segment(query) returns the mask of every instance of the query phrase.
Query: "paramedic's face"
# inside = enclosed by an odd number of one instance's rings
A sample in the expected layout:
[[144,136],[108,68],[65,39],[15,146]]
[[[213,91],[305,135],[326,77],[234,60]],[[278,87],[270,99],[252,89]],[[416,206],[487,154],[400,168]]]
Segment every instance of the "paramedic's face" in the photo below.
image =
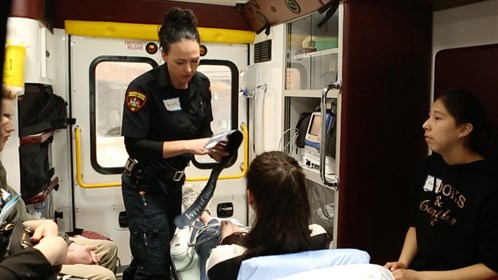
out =
[[433,151],[443,155],[450,153],[453,149],[456,146],[463,143],[463,125],[457,125],[455,119],[447,110],[442,101],[438,98],[433,104],[429,113],[429,117],[422,126],[425,131],[424,136],[429,148]]
[[11,134],[15,129],[12,119],[14,115],[14,100],[12,99],[5,99],[5,98],[0,102],[2,102],[1,111],[2,114],[1,119],[0,147],[0,151],[3,151],[5,144],[8,140],[11,135]]
[[181,41],[171,44],[168,52],[163,52],[162,55],[163,59],[167,64],[170,80],[173,86],[178,89],[184,89],[188,88],[188,83],[194,74],[195,74],[200,61],[200,47],[197,41],[193,40],[181,40]]

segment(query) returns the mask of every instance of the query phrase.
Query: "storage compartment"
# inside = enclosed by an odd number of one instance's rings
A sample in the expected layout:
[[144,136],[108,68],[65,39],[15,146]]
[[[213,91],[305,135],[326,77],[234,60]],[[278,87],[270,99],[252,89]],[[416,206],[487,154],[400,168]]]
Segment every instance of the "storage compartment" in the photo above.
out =
[[18,105],[19,117],[19,134],[21,138],[19,150],[20,160],[21,190],[22,197],[26,204],[34,204],[38,206],[42,205],[47,197],[53,189],[58,189],[58,178],[53,176],[55,172],[52,164],[51,155],[51,145],[53,141],[53,135],[55,130],[66,128],[68,123],[67,112],[67,104],[63,98],[53,93],[51,85],[33,83],[25,83],[25,94],[19,97]]
[[19,135],[22,137],[47,131],[51,131],[67,127],[67,104],[63,98],[53,93],[52,87],[49,85],[25,83],[25,94],[20,96],[18,105],[19,111]]
[[[311,222],[323,226],[334,241],[336,237],[337,211],[335,203],[338,197],[338,164],[336,160],[337,142],[340,131],[338,125],[340,101],[339,89],[327,86],[336,82],[340,76],[340,58],[339,16],[340,8],[329,19],[326,14],[315,13],[286,24],[286,57],[284,101],[284,131],[293,131],[293,133],[286,133],[281,137],[284,141],[285,152],[291,155],[300,163],[307,178],[307,187],[311,210]],[[322,137],[322,131],[325,126],[325,138]],[[337,243],[331,243],[330,247],[334,247]],[[324,108],[323,115],[320,107]],[[324,160],[322,164],[322,155]]]
[[49,185],[54,174],[54,170],[51,166],[50,157],[50,145],[52,141],[52,137],[41,143],[31,143],[21,144],[19,151],[20,156],[21,192],[23,198],[26,198],[34,196],[45,190]]
[[287,58],[286,73],[286,90],[298,90],[321,89],[327,85],[336,82],[338,75],[338,14],[337,12],[331,17],[326,20],[326,14],[322,14],[316,13],[287,24],[287,41],[288,43],[286,51]]

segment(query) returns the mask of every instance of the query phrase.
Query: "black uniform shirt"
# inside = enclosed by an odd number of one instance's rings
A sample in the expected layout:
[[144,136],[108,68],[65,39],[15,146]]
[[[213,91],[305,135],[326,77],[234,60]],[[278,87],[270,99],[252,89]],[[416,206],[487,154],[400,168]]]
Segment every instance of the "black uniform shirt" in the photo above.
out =
[[[211,105],[211,96],[209,79],[201,73],[197,72],[189,82],[188,89],[182,90],[175,89],[170,82],[166,64],[163,64],[139,76],[129,84],[126,94],[123,113],[122,134],[125,138],[145,139],[162,142],[166,141],[185,140],[209,137],[213,134],[210,127],[210,123],[213,119]],[[153,159],[136,158],[141,164],[146,165],[162,170],[183,170],[191,159],[191,153],[163,159],[162,154]]]

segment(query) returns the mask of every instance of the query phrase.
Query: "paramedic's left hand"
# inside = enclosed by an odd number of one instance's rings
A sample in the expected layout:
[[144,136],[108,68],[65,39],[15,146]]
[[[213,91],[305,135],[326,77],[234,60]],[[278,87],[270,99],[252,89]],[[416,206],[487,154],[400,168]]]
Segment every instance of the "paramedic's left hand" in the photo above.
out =
[[211,157],[212,158],[218,162],[220,162],[222,158],[229,155],[229,154],[226,150],[227,142],[225,141],[221,141],[213,147],[209,149],[209,154]]
[[63,264],[87,264],[91,265],[100,263],[97,256],[95,251],[97,250],[96,246],[90,245],[79,245],[75,243],[71,243],[68,248],[68,251],[67,255],[66,260]]

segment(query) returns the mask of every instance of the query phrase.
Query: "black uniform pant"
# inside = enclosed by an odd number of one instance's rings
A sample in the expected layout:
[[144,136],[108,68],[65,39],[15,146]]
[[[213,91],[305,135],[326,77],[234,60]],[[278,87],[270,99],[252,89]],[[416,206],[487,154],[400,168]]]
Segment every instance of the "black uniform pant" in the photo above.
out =
[[174,234],[176,227],[174,224],[174,218],[181,213],[181,202],[182,194],[181,189],[184,182],[184,177],[181,181],[161,180],[145,175],[141,180],[122,174],[122,190],[123,198],[128,220],[130,233],[130,247],[133,258],[130,265],[123,273],[123,280],[166,279],[170,279],[170,241]]

